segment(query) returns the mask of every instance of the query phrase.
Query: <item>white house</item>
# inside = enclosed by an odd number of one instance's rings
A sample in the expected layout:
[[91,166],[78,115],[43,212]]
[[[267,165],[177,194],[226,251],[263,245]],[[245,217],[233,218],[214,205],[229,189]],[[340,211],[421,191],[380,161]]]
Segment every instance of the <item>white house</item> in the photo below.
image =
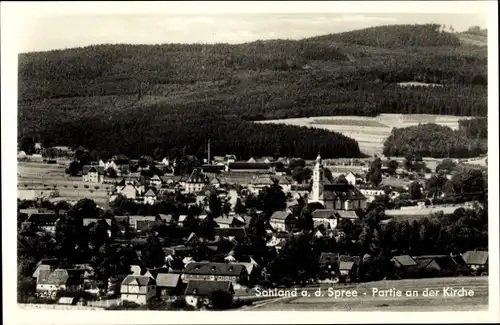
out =
[[105,169],[101,166],[83,166],[82,174],[82,178],[84,182],[99,183],[103,183],[104,181],[104,177]]
[[356,176],[351,172],[349,172],[345,177],[345,178],[349,184],[354,185],[356,185]]
[[156,203],[157,197],[155,193],[152,189],[149,189],[144,195],[144,204],[148,204],[153,205]]
[[162,181],[160,177],[161,176],[159,176],[155,174],[156,175],[152,175],[154,176],[150,178],[150,184],[153,186],[158,187],[162,185]]
[[123,281],[120,288],[121,298],[122,301],[128,301],[133,302],[139,304],[145,304],[149,301],[156,296],[156,285],[155,280],[151,277],[147,276],[135,275],[128,275]]

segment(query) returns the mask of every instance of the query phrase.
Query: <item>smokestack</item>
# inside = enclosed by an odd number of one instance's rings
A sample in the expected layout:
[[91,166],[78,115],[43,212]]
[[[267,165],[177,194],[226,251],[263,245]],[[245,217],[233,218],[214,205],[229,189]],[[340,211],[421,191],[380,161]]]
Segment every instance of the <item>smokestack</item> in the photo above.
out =
[[207,149],[208,149],[207,151],[208,155],[208,159],[207,163],[210,164],[211,164],[210,149],[210,138],[208,141]]

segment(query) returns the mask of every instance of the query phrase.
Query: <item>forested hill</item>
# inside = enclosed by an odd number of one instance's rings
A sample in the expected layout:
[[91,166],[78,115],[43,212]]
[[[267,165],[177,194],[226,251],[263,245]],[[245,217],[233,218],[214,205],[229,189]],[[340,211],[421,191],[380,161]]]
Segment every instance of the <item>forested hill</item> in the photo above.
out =
[[[304,157],[315,157],[321,144],[328,143],[331,156],[358,155],[359,151],[355,142],[340,135],[291,127],[277,126],[272,130],[244,122],[265,119],[328,115],[376,115],[380,113],[421,113],[486,116],[487,112],[487,48],[461,44],[454,35],[440,31],[437,25],[403,26],[383,26],[352,32],[294,41],[290,40],[260,41],[235,45],[224,44],[106,45],[19,55],[19,136],[35,137],[58,144],[94,146],[106,151],[119,150],[120,143],[134,154],[144,147],[163,146],[164,141],[156,135],[184,125],[185,129],[178,131],[186,136],[198,129],[208,130],[200,117],[209,113],[217,117],[209,129],[224,130],[230,128],[231,137],[218,139],[221,154],[233,147],[262,148],[251,155],[292,154],[283,135],[297,133]],[[126,130],[128,126],[146,125],[152,116],[142,112],[155,112],[155,124],[141,134],[114,131],[117,124]],[[443,87],[402,87],[397,83],[411,81],[439,84]],[[258,138],[242,140],[236,127],[245,129],[246,134],[261,132]],[[200,150],[201,143],[191,144],[185,139],[180,139],[190,152]],[[207,138],[209,134],[195,134],[197,139]],[[191,120],[203,124],[188,127]],[[99,122],[100,128],[91,127]]]

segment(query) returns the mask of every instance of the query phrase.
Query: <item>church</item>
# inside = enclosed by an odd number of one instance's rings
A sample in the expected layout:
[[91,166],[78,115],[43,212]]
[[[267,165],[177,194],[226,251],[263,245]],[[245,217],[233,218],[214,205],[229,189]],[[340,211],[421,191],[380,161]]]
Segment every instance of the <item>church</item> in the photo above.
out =
[[309,198],[309,203],[317,202],[322,204],[325,209],[346,210],[366,209],[367,199],[355,186],[347,183],[333,183],[324,178],[324,168],[320,155],[318,155],[313,172],[313,181],[311,194]]

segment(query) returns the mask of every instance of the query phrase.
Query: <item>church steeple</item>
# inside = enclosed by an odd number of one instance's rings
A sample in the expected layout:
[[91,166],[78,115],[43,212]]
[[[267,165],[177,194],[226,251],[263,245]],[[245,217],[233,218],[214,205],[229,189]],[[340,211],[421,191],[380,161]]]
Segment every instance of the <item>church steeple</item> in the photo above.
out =
[[318,202],[322,203],[323,201],[323,181],[324,173],[323,169],[322,160],[320,155],[318,152],[318,155],[316,159],[316,163],[313,170],[313,180],[311,196],[310,202]]

